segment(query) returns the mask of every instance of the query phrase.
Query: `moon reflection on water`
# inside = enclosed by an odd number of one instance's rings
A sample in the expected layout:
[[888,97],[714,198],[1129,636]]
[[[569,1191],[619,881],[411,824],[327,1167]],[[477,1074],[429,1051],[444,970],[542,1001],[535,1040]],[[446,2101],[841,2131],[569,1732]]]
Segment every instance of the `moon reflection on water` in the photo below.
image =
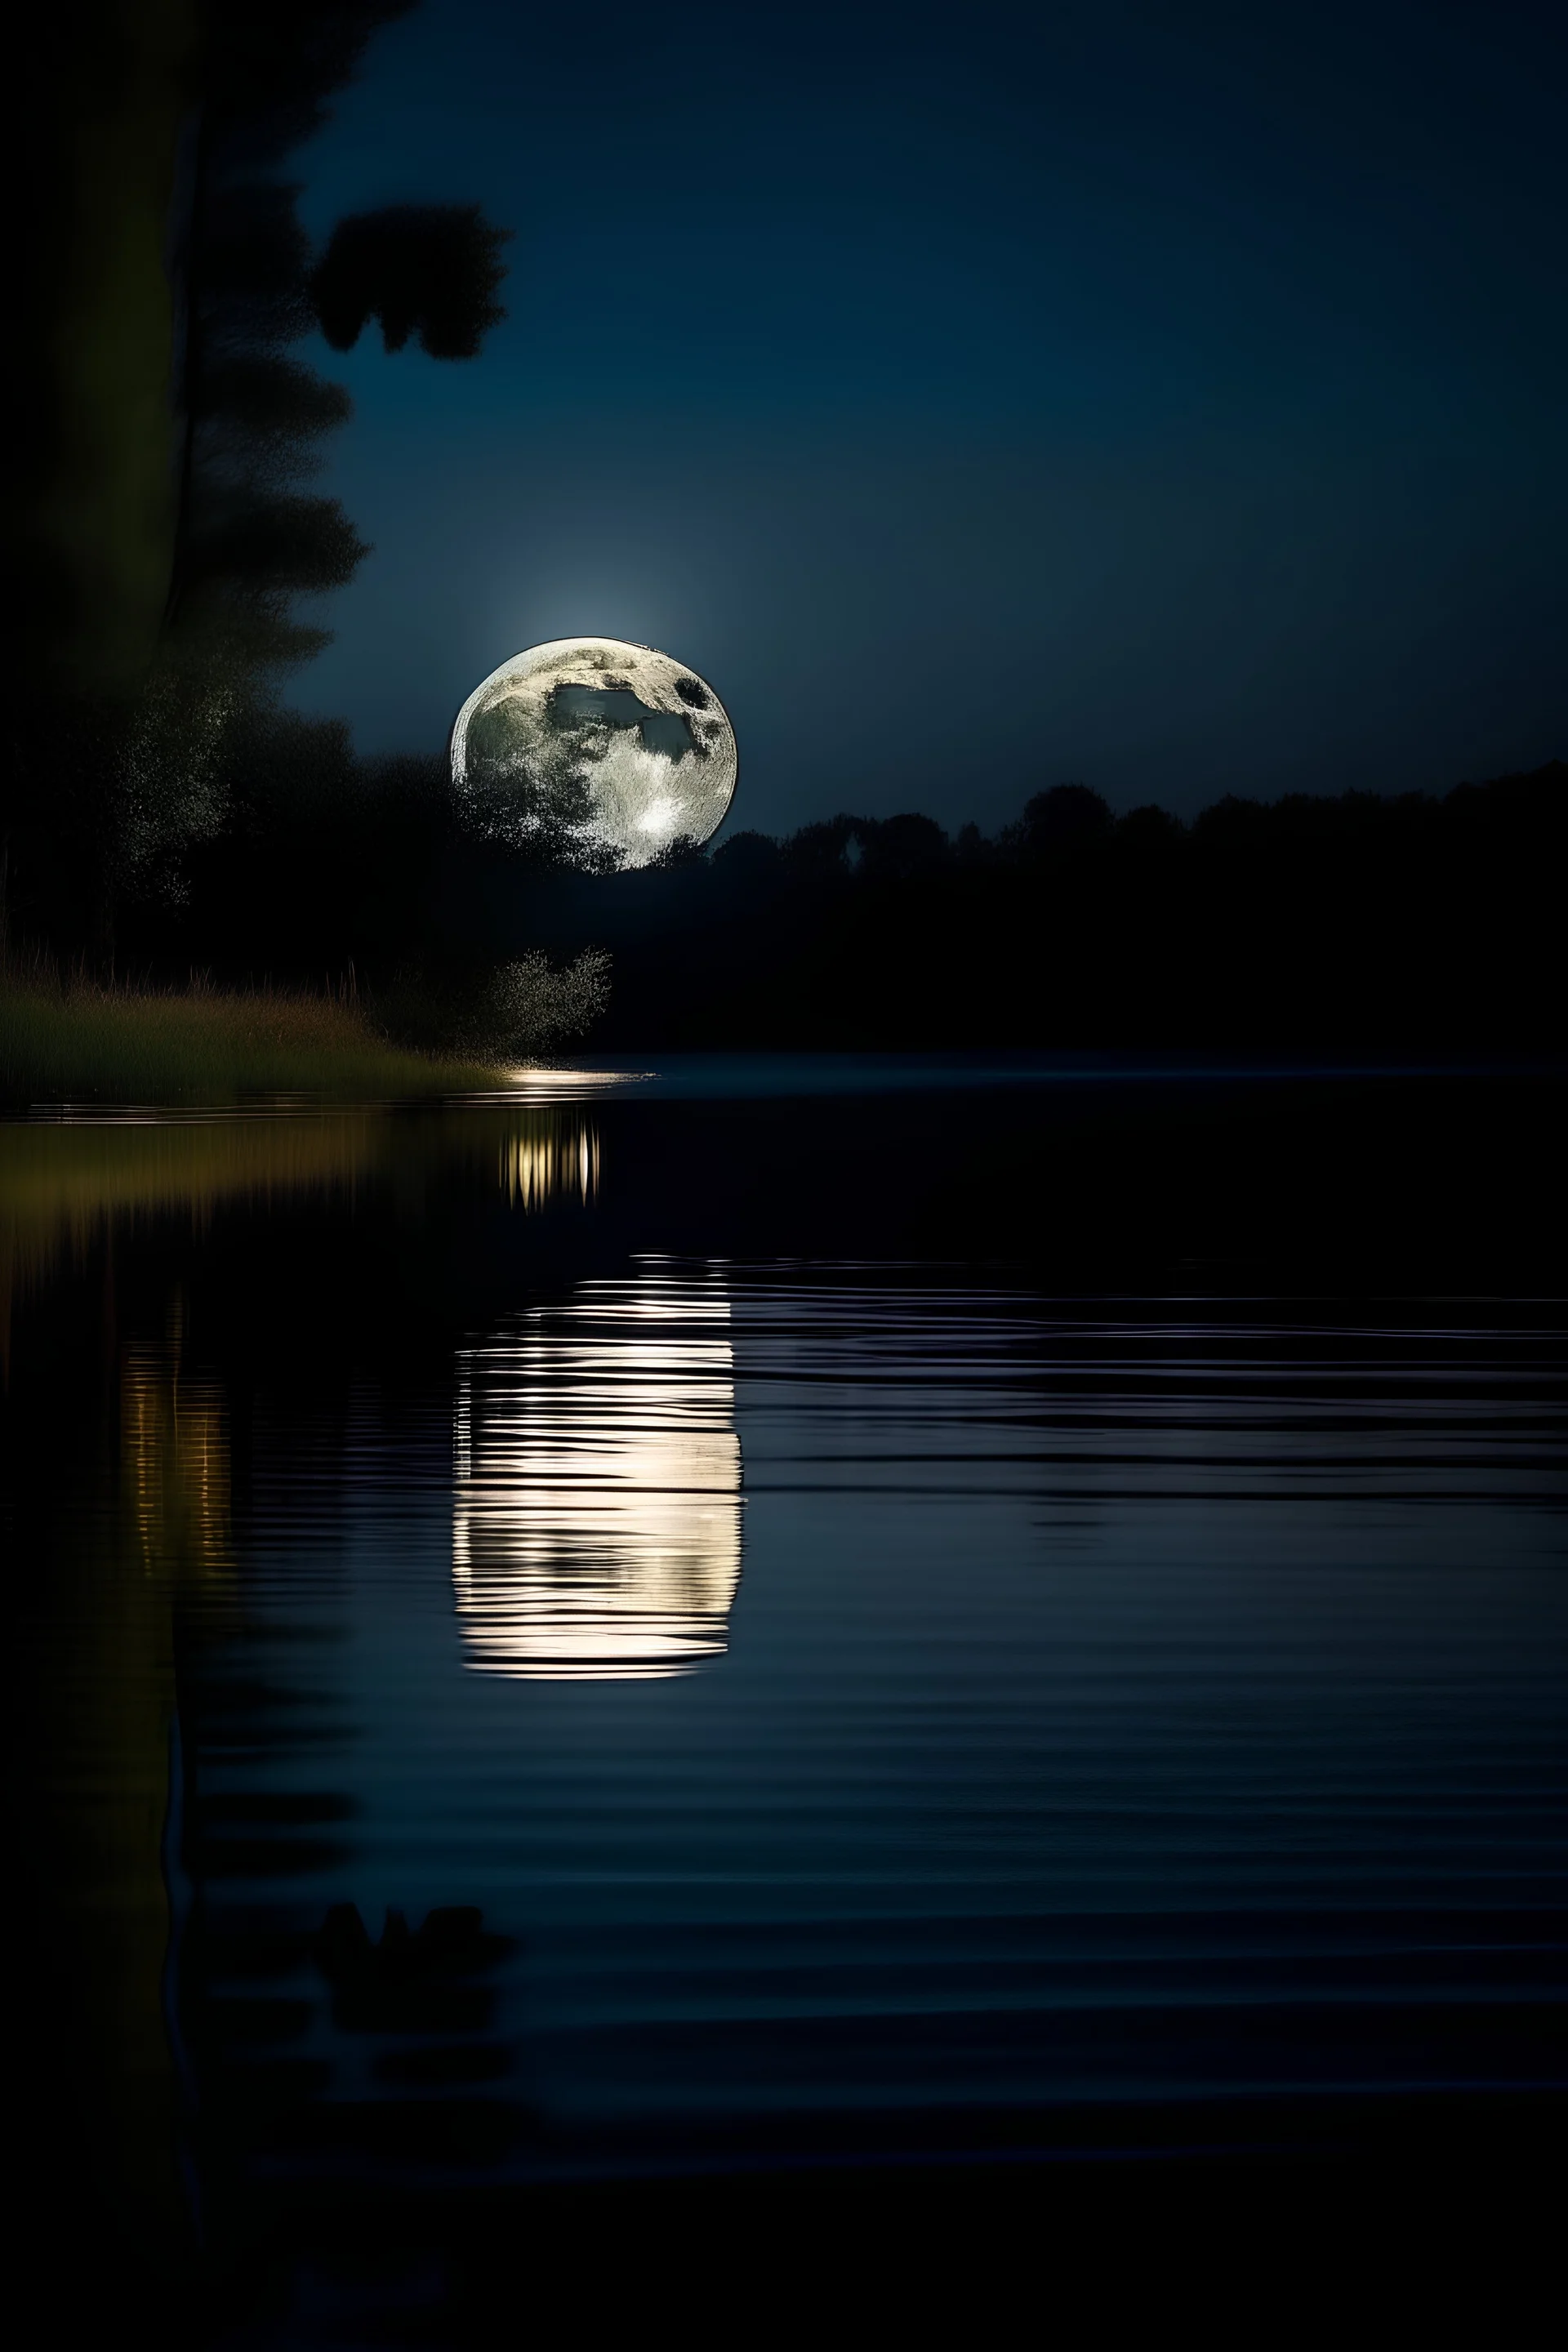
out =
[[626,1279],[584,1282],[563,1306],[531,1311],[461,1355],[455,1423],[454,1588],[467,1664],[480,1671],[531,1679],[626,1679],[680,1675],[722,1654],[741,1570],[742,1465],[734,1407],[729,1297],[719,1276],[658,1267]]

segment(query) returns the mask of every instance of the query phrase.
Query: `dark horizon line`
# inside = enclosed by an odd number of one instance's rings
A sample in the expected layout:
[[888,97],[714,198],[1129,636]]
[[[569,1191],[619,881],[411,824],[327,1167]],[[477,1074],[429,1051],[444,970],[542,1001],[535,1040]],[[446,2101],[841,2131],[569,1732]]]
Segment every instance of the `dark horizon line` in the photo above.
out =
[[[1289,807],[1344,806],[1352,803],[1440,807],[1460,793],[1490,792],[1508,785],[1542,784],[1560,773],[1568,784],[1568,754],[1555,754],[1533,766],[1462,777],[1450,784],[1383,789],[1363,784],[1318,790],[1299,788],[1269,793],[1224,791],[1186,815],[1154,798],[1138,800],[1120,808],[1098,787],[1076,776],[1036,786],[1019,804],[1018,813],[986,832],[974,818],[951,825],[913,805],[878,815],[844,804],[784,830],[769,832],[759,825],[733,823],[733,803],[713,833],[695,846],[706,855],[744,836],[783,844],[814,831],[844,826],[875,828],[914,819],[935,826],[951,845],[970,835],[987,844],[998,842],[1017,827],[1029,808],[1058,793],[1089,795],[1114,826],[1137,816],[1155,815],[1181,833],[1190,833],[1218,811],[1233,808],[1279,810]],[[404,750],[353,753],[355,764],[372,772],[416,764],[447,765],[446,753]]]

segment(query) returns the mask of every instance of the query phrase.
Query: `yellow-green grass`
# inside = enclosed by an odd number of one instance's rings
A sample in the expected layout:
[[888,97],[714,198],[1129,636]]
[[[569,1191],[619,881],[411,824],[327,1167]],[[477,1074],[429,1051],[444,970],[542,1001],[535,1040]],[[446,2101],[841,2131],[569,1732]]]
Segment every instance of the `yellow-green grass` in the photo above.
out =
[[496,1086],[499,1073],[483,1066],[403,1050],[383,1040],[356,1004],[324,996],[277,992],[160,991],[79,983],[65,988],[16,980],[0,982],[0,1100],[11,1104],[92,1101],[148,1106],[231,1103],[246,1097],[298,1095],[361,1101],[446,1094]]

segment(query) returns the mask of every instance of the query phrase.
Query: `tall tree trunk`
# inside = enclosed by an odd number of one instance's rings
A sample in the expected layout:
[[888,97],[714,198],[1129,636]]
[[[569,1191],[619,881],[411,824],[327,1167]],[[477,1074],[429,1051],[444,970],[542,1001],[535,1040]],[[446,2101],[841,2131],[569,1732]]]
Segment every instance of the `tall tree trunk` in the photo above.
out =
[[175,621],[184,592],[188,564],[196,447],[196,417],[204,355],[196,242],[197,225],[208,167],[208,134],[205,107],[198,104],[182,128],[174,201],[171,209],[168,267],[173,303],[172,407],[178,444],[174,470],[174,505],[171,560],[163,620],[165,629]]

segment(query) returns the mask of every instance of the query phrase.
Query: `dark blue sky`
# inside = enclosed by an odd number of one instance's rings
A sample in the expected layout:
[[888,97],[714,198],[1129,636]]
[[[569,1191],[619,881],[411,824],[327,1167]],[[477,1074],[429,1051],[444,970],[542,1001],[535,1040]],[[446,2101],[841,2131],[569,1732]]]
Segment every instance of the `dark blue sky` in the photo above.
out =
[[1044,784],[1078,778],[1124,807],[1152,798],[1188,812],[1223,792],[1436,787],[1568,754],[1563,34],[1549,8],[1369,5],[748,6],[541,10],[489,0],[429,0],[380,37],[326,132],[298,159],[310,226],[388,200],[475,200],[513,230],[505,321],[475,363],[321,352],[357,402],[325,478],[376,551],[324,614],[339,636],[293,690],[303,708],[349,714],[362,749],[435,748],[477,679],[531,641],[584,631],[658,644],[708,676],[732,711],[742,751],[735,823],[778,830],[842,807],[996,824]]

